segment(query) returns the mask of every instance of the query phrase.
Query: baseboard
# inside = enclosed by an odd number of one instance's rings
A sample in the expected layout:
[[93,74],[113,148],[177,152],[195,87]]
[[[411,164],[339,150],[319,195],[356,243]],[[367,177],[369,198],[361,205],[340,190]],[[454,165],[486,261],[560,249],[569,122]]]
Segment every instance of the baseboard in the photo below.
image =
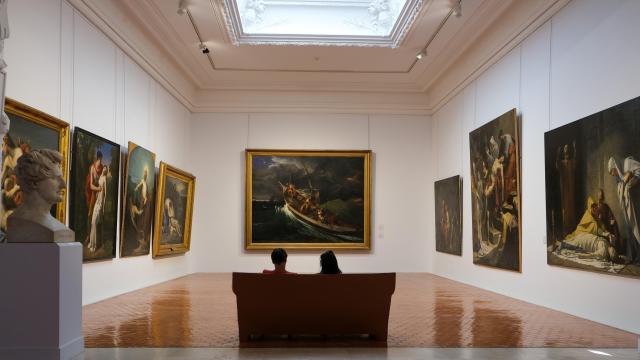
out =
[[24,348],[0,348],[0,359],[25,360],[69,360],[84,351],[84,339],[82,336],[56,348],[38,348],[34,347]]

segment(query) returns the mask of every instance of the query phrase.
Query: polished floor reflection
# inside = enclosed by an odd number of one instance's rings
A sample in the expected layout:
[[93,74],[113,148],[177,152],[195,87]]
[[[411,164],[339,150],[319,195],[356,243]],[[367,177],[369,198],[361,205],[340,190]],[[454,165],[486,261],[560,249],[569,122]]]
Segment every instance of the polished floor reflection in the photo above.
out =
[[[624,331],[428,274],[398,274],[396,290],[392,300],[389,325],[388,347],[477,347],[490,348],[513,347],[602,348],[637,348],[639,336]],[[84,329],[86,346],[90,348],[127,347],[157,348],[182,347],[228,348],[239,347],[235,297],[231,291],[231,274],[194,274],[84,307]],[[283,345],[322,347],[355,346],[348,342],[336,342],[330,339],[311,343],[288,341]]]
[[368,348],[330,349],[244,349],[175,348],[171,349],[89,349],[82,355],[72,360],[223,360],[274,360],[279,359],[312,360],[342,360],[346,359],[371,360],[423,360],[427,359],[466,360],[529,360],[608,359],[640,359],[640,353],[633,349],[590,349],[568,348],[511,348],[507,349],[499,348],[468,348],[456,349],[432,348],[428,349],[420,348],[402,348],[372,349]]

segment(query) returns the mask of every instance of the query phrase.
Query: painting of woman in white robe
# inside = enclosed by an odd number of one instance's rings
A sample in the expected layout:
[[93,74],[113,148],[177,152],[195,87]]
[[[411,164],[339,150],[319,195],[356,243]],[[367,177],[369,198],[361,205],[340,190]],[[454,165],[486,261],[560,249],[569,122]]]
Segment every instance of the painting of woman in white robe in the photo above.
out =
[[545,134],[547,225],[547,264],[613,274],[640,277],[640,229],[636,210],[640,204],[640,161],[640,149],[637,145],[637,140],[640,136],[640,98],[636,98],[556,129]]

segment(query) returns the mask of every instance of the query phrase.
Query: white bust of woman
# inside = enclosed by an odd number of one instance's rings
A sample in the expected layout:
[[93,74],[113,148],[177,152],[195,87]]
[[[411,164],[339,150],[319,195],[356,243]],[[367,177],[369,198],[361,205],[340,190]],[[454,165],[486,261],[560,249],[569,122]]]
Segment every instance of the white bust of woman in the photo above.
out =
[[16,169],[17,182],[22,191],[23,201],[20,205],[8,219],[7,228],[7,241],[11,243],[56,242],[74,242],[74,233],[50,214],[50,210],[54,204],[62,201],[66,187],[61,168],[62,155],[56,151],[44,149],[42,150],[34,150],[24,154],[18,159]]

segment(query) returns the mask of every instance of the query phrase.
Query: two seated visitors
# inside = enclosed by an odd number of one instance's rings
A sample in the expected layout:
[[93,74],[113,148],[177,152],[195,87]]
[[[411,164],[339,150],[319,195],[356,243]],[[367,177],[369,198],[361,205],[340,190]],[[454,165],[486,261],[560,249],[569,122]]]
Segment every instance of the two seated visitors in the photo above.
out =
[[[287,256],[288,258],[287,252],[281,248],[277,248],[272,251],[271,255],[272,263],[275,265],[273,270],[264,269],[262,274],[296,274],[296,273],[287,271],[286,268]],[[337,259],[333,251],[327,250],[320,255],[320,265],[321,269],[320,274],[341,274],[342,272],[338,265]]]

